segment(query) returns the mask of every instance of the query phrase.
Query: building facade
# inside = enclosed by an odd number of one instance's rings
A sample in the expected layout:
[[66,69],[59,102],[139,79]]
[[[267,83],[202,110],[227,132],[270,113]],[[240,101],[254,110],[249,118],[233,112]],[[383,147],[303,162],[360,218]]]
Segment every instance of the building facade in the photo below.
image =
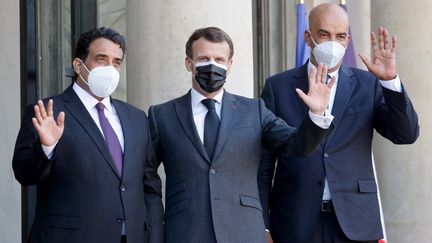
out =
[[[226,31],[233,39],[235,52],[233,69],[226,86],[228,91],[250,97],[258,97],[266,77],[294,66],[295,58],[296,21],[296,0],[231,0],[207,1],[189,0],[185,1],[135,0],[3,0],[0,4],[0,46],[2,53],[0,60],[0,73],[3,86],[0,90],[0,159],[0,242],[25,242],[34,215],[35,187],[21,187],[14,178],[11,163],[14,145],[20,122],[20,117],[26,106],[41,98],[59,93],[72,83],[74,74],[71,64],[74,43],[82,32],[101,26],[114,28],[126,36],[128,50],[122,72],[120,85],[114,96],[146,110],[150,105],[166,101],[185,93],[191,86],[191,78],[184,66],[184,46],[188,37],[195,29],[207,26],[216,26]],[[414,145],[396,146],[377,135],[374,142],[374,153],[388,238],[388,242],[427,242],[432,236],[432,205],[428,205],[432,195],[428,187],[432,182],[432,163],[432,154],[427,149],[432,143],[432,115],[427,109],[429,91],[432,91],[427,72],[432,48],[429,44],[432,34],[428,30],[432,2],[425,0],[410,1],[372,0],[346,1],[351,22],[351,29],[356,52],[370,55],[370,32],[384,25],[398,37],[398,64],[399,74],[419,114],[421,130],[420,138]],[[330,1],[318,0],[304,0],[307,10],[320,3]]]

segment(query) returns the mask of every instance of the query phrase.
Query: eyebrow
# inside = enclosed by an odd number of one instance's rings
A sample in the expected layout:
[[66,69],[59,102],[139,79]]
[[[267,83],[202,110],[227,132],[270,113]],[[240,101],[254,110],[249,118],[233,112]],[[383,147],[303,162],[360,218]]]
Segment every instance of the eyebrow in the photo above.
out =
[[[331,33],[328,31],[324,29],[318,29],[318,32],[325,32],[325,33],[330,35]],[[340,32],[342,33],[336,33],[336,35],[343,35],[347,36],[349,34],[345,32]]]
[[318,29],[317,32],[323,32],[329,34],[330,34],[330,32],[324,29]]
[[[102,53],[98,53],[100,54],[96,54],[95,57],[96,58],[100,57],[107,58],[108,56],[109,55]],[[115,57],[114,60],[121,61],[122,61],[122,58],[118,57]]]

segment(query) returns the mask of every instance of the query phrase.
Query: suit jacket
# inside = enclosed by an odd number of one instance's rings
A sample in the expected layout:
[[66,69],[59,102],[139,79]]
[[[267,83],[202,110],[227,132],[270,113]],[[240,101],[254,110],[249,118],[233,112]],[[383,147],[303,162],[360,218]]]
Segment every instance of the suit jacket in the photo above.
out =
[[[373,170],[371,152],[373,129],[396,144],[406,144],[415,142],[419,132],[417,115],[405,91],[399,93],[383,88],[375,76],[368,72],[345,66],[341,66],[332,113],[335,117],[333,121],[334,128],[325,140],[312,155],[306,158],[289,157],[284,154],[264,153],[259,174],[260,195],[266,216],[265,219],[275,240],[283,242],[306,242],[316,228],[320,213],[325,175],[327,177],[337,218],[345,234],[352,240],[374,240],[381,239],[383,235],[380,218],[376,181]],[[283,72],[267,79],[262,96],[268,108],[292,126],[298,125],[308,110],[295,92],[295,88],[300,88],[306,93],[308,89],[307,64],[299,68]],[[272,181],[276,157],[278,163],[272,188]]]
[[298,156],[310,154],[330,129],[320,129],[307,117],[297,130],[289,126],[266,109],[262,100],[254,100],[238,96],[225,92],[222,99],[221,120],[218,137],[213,160],[210,160],[198,135],[193,118],[191,104],[191,97],[190,92],[184,96],[160,105],[150,107],[149,113],[150,127],[158,160],[163,162],[166,175],[166,203],[164,237],[166,243],[214,242],[234,243],[243,242],[266,242],[266,235],[259,195],[257,184],[257,175],[261,151],[261,145],[275,151],[283,149],[288,154]]
[[37,196],[36,217],[31,231],[30,242],[57,243],[95,242],[120,243],[122,224],[126,223],[127,243],[162,242],[162,219],[163,211],[161,197],[161,184],[154,163],[154,152],[148,130],[148,121],[144,112],[119,100],[112,100],[121,122],[124,136],[124,165],[122,177],[119,175],[102,134],[79,98],[73,90],[71,86],[60,95],[52,97],[54,104],[54,117],[61,111],[65,111],[65,125],[64,132],[56,147],[52,158],[48,159],[42,150],[39,138],[30,119],[34,116],[33,106],[29,106],[24,115],[16,143],[13,161],[13,169],[17,180],[23,185],[37,185]]

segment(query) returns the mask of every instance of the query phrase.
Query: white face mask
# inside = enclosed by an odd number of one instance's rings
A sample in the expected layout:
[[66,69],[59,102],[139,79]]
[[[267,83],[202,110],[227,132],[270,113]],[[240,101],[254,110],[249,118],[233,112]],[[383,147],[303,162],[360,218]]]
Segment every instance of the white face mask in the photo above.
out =
[[88,85],[91,92],[96,96],[104,98],[110,96],[116,89],[119,82],[120,75],[118,71],[112,66],[105,66],[95,67],[90,72],[82,60],[81,62],[89,74],[87,82],[79,73],[82,80]]
[[309,30],[309,33],[311,37],[311,39],[315,46],[312,51],[313,54],[318,64],[322,63],[325,65],[330,69],[334,67],[338,64],[340,63],[344,56],[346,48],[341,44],[335,41],[328,41],[317,44],[313,39],[312,35]]

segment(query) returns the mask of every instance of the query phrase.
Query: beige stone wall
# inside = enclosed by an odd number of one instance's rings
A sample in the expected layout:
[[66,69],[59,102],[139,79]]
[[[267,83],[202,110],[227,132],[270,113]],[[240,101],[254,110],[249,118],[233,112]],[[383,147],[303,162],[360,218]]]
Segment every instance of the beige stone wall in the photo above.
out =
[[0,1],[0,21],[1,25],[0,32],[0,48],[1,52],[0,65],[0,82],[1,82],[0,95],[0,178],[0,242],[21,242],[21,188],[14,178],[11,165],[12,158],[15,140],[19,129],[20,113],[20,60],[19,13],[19,1]]
[[[432,236],[432,231],[428,230],[432,225],[432,207],[428,203],[432,196],[429,190],[432,179],[429,175],[432,169],[428,162],[431,158],[428,152],[428,146],[432,143],[430,118],[427,97],[431,90],[426,79],[431,50],[429,39],[430,33],[427,19],[432,8],[432,2],[424,0],[412,1],[400,1],[384,0],[376,1],[364,0],[360,1],[348,0],[347,4],[356,53],[370,54],[370,31],[381,25],[387,26],[391,32],[398,36],[398,63],[399,73],[405,86],[420,116],[421,136],[417,144],[405,146],[396,146],[378,135],[375,137],[374,152],[384,211],[389,242],[428,242]],[[191,77],[184,67],[184,45],[189,35],[197,28],[212,25],[222,28],[233,38],[235,50],[233,71],[226,86],[229,91],[247,96],[253,96],[253,61],[251,1],[242,0],[238,1],[185,1],[129,0],[126,7],[126,31],[129,50],[127,57],[128,62],[127,73],[127,95],[128,101],[146,110],[149,105],[163,102],[183,94],[191,87]],[[308,10],[320,3],[330,1],[320,0],[304,0]],[[295,30],[295,22],[288,23],[287,30]],[[358,57],[359,68],[365,68]],[[294,46],[287,43],[288,48],[292,51]]]
[[406,89],[410,96],[419,115],[420,131],[420,137],[414,145],[396,146],[378,136],[375,140],[374,152],[381,189],[389,243],[420,242],[431,242],[432,234],[432,195],[430,187],[432,183],[432,155],[430,147],[432,143],[432,114],[430,110],[430,97],[432,93],[432,86],[429,79],[429,74],[432,48],[431,41],[432,33],[430,29],[432,2],[427,0],[405,1],[379,0],[381,1],[371,1],[371,17],[372,27],[375,31],[379,26],[386,26],[391,33],[396,35],[398,40],[397,60],[398,64],[398,72]]
[[187,72],[184,65],[185,51],[185,43],[194,30],[201,27],[214,26],[221,28],[230,35],[234,43],[234,61],[231,73],[227,79],[226,89],[230,92],[253,97],[253,57],[252,34],[252,2],[248,0],[192,1],[129,0],[126,8],[127,28],[127,37],[129,48],[127,73],[128,77],[127,88],[128,101],[146,110],[150,104],[157,104],[177,97],[187,92],[191,87],[191,74]]
[[[103,26],[115,29],[122,35],[126,37],[126,0],[97,0],[97,27],[102,27]],[[125,58],[122,63],[120,79],[118,86],[112,96],[118,99],[125,101],[127,100],[126,94],[127,80],[127,61],[128,51],[127,49]],[[128,41],[126,38],[126,44],[128,49]]]

